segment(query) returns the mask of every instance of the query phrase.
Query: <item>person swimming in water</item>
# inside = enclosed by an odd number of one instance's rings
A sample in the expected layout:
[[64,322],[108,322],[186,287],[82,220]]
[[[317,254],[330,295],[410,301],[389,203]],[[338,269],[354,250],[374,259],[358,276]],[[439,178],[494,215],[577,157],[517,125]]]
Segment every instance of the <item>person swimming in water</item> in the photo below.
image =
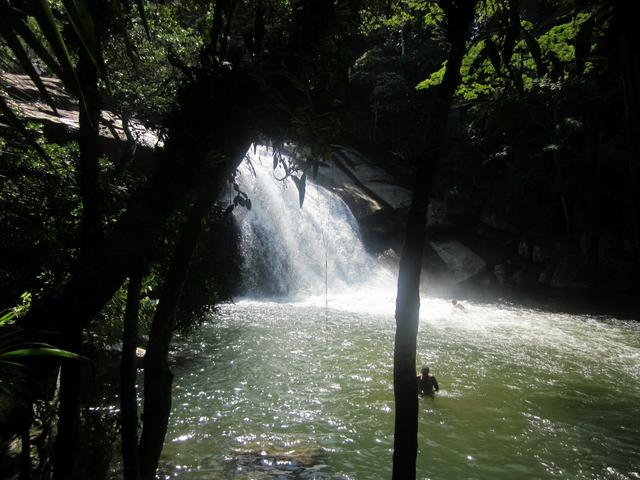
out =
[[454,310],[459,310],[465,313],[467,313],[467,309],[460,303],[457,300],[453,299],[452,302],[452,304],[454,308]]
[[422,366],[420,373],[417,377],[417,381],[418,391],[421,395],[427,395],[433,397],[435,392],[439,391],[439,386],[437,381],[434,375],[430,373],[430,370],[428,366]]

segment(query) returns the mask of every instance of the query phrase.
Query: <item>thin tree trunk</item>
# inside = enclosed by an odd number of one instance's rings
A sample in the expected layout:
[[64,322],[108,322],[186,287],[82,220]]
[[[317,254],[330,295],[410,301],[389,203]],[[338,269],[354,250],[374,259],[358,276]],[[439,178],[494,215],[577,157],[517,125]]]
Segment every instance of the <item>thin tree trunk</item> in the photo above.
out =
[[55,450],[55,440],[57,436],[57,424],[53,419],[57,415],[53,412],[58,412],[59,406],[60,382],[61,368],[57,368],[53,398],[44,405],[41,415],[43,420],[42,425],[42,431],[39,436],[37,446],[38,464],[32,476],[33,480],[50,480],[52,477],[52,462],[54,457],[53,453]]
[[[168,354],[175,324],[177,307],[186,281],[193,256],[204,225],[204,219],[219,196],[221,184],[215,176],[205,175],[199,194],[184,225],[181,237],[176,247],[174,255],[152,323],[144,362],[144,403],[143,426],[139,447],[139,456],[140,478],[144,480],[154,480],[167,429],[172,399],[172,383],[173,375],[168,364]],[[237,159],[233,164],[237,164],[244,156],[249,147],[248,140],[241,143],[231,155]]]
[[396,304],[396,327],[394,351],[394,384],[395,418],[393,465],[393,479],[404,480],[415,479],[416,469],[418,422],[418,402],[416,376],[416,351],[417,333],[419,324],[420,296],[419,289],[423,250],[426,233],[426,223],[428,204],[428,187],[426,178],[421,178],[422,182],[415,185],[406,227],[405,240],[399,266],[398,285]]
[[399,267],[396,307],[396,328],[394,352],[394,374],[395,428],[392,479],[397,480],[415,480],[416,470],[418,419],[418,403],[416,373],[416,349],[420,307],[420,279],[423,251],[425,242],[429,192],[433,175],[444,144],[449,111],[453,95],[460,81],[460,71],[470,24],[473,18],[476,0],[465,0],[454,3],[449,1],[440,2],[447,16],[448,26],[448,37],[451,44],[445,74],[436,96],[430,124],[428,146],[418,168],[406,229],[405,239]]
[[103,236],[104,197],[100,182],[100,173],[98,143],[101,104],[98,89],[98,73],[95,65],[84,50],[80,48],[78,64],[78,77],[83,86],[83,90],[86,108],[79,108],[79,126],[78,141],[80,152],[77,173],[79,191],[82,202],[81,237],[81,255],[88,253],[98,242]]
[[127,298],[124,321],[121,369],[121,442],[123,466],[123,480],[139,480],[138,444],[138,417],[136,383],[137,372],[136,359],[136,354],[138,331],[138,320],[140,300],[140,292],[143,278],[142,269],[138,269],[130,276],[127,294]]
[[[79,478],[78,469],[80,445],[81,423],[80,415],[81,407],[81,395],[80,378],[83,366],[80,361],[66,360],[61,367],[60,386],[60,402],[54,453],[54,459],[53,480],[74,480]],[[64,337],[64,347],[78,353],[81,342],[81,333],[65,332]]]
[[30,429],[30,425],[25,426],[20,434],[21,442],[20,467],[19,480],[29,480],[32,478],[31,473],[31,452]]
[[171,391],[173,375],[170,370],[168,362],[168,353],[173,331],[175,327],[175,317],[179,299],[188,274],[190,265],[203,225],[203,219],[211,208],[215,197],[209,192],[202,192],[192,208],[175,251],[173,259],[152,324],[145,359],[144,388],[144,419],[139,451],[141,480],[154,480],[166,433],[171,407]]

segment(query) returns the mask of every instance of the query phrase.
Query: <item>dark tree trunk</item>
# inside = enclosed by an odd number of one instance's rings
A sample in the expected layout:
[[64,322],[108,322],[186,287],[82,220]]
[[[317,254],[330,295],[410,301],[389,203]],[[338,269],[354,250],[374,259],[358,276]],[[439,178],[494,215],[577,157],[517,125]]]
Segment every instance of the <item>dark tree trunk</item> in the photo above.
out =
[[[55,442],[53,480],[66,480],[79,478],[78,473],[78,464],[80,447],[81,425],[80,413],[81,409],[81,392],[80,379],[83,367],[81,362],[68,360],[62,366],[60,381],[60,396],[59,417],[57,425],[57,433]],[[81,343],[81,333],[66,332],[64,336],[64,348],[77,352]]]
[[416,373],[416,348],[420,306],[420,278],[423,252],[426,234],[426,225],[430,185],[444,144],[449,111],[454,92],[459,84],[461,63],[464,56],[469,27],[473,18],[476,0],[455,1],[442,1],[441,5],[447,14],[448,37],[451,44],[444,79],[435,94],[434,105],[430,120],[429,137],[424,155],[419,164],[406,229],[405,239],[399,267],[396,307],[396,328],[394,354],[395,429],[392,479],[397,480],[412,480],[416,478],[416,469],[418,421],[418,403]]
[[20,433],[21,443],[20,463],[20,467],[19,480],[29,480],[32,478],[31,471],[31,450],[30,429],[30,425],[24,428]]
[[138,320],[140,300],[140,292],[143,278],[142,269],[138,269],[130,276],[127,294],[127,300],[124,318],[123,339],[121,369],[121,388],[120,392],[121,414],[121,442],[123,466],[123,480],[139,480],[138,443],[138,417],[136,383],[137,363],[136,353],[138,332]]
[[[79,119],[80,130],[78,139],[80,152],[77,174],[79,190],[83,208],[82,213],[80,239],[80,260],[89,253],[102,236],[103,201],[100,185],[97,141],[98,141],[98,124],[100,116],[100,103],[98,91],[98,79],[96,67],[83,49],[79,49],[78,76],[83,85],[85,108],[80,108]],[[60,407],[60,413],[58,422],[54,466],[54,480],[63,479],[75,479],[78,475],[77,467],[80,448],[81,416],[81,397],[80,378],[82,366],[79,362],[67,362],[62,365]],[[81,335],[75,330],[67,332],[62,340],[64,348],[77,353],[81,349]]]
[[[171,407],[172,374],[168,362],[168,353],[175,324],[176,309],[186,280],[193,255],[203,227],[203,220],[218,197],[221,189],[221,181],[208,183],[201,191],[187,219],[173,259],[152,324],[145,357],[143,430],[141,436],[139,450],[141,480],[154,480],[166,433]],[[239,148],[236,157],[242,159],[249,146],[248,142]]]
[[428,191],[427,180],[422,178],[425,184],[420,183],[415,186],[407,223],[404,244],[399,266],[398,285],[396,304],[396,327],[394,351],[394,382],[395,416],[393,465],[393,479],[415,479],[416,471],[418,421],[418,403],[416,373],[416,347],[420,305],[419,289],[423,250],[426,228],[426,221],[428,202]]
[[168,352],[175,323],[175,317],[178,303],[196,245],[202,229],[202,219],[212,205],[212,196],[203,194],[192,208],[185,225],[172,262],[152,324],[145,356],[144,389],[144,420],[139,449],[141,479],[146,480],[154,480],[166,433],[171,406],[172,375],[168,362]]
[[79,126],[78,141],[80,152],[77,173],[79,191],[82,202],[81,237],[81,256],[89,252],[99,241],[103,235],[104,198],[100,182],[100,173],[98,143],[99,127],[101,104],[98,89],[98,73],[95,65],[83,49],[79,49],[78,77],[83,87],[85,108],[79,108]]

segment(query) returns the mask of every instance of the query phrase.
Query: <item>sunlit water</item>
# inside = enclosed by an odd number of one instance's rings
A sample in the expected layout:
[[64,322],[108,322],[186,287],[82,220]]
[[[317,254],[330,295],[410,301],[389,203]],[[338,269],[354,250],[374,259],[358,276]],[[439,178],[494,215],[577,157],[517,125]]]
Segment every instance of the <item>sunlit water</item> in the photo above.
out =
[[[392,377],[394,325],[395,278],[367,254],[359,238],[357,224],[341,199],[320,187],[307,183],[304,209],[300,210],[296,186],[275,181],[269,151],[258,147],[251,166],[243,165],[238,183],[252,200],[253,208],[236,212],[241,229],[246,287],[250,297],[277,295],[282,301],[245,300],[225,305],[192,337],[178,339],[175,355],[173,408],[161,466],[162,476],[184,479],[389,479],[391,473],[394,413]],[[640,479],[640,323],[612,319],[557,314],[505,305],[466,304],[468,312],[453,311],[448,299],[423,299],[418,345],[418,364],[430,364],[442,388],[435,398],[420,398],[418,472],[419,479]]]
[[[392,358],[394,326],[390,303],[380,314],[371,313],[372,305],[340,304],[340,309],[301,304],[243,301],[224,306],[196,336],[183,340],[176,354],[174,406],[163,458],[163,473],[183,479],[228,478],[248,479],[269,478],[366,479],[390,478],[393,432]],[[640,478],[640,325],[634,322],[547,313],[506,306],[467,304],[469,313],[453,312],[448,301],[433,299],[424,302],[418,346],[419,362],[430,364],[442,388],[435,398],[420,399],[418,479],[481,479],[546,478],[604,479]],[[261,463],[259,455],[291,454],[310,455],[308,477],[273,472]]]

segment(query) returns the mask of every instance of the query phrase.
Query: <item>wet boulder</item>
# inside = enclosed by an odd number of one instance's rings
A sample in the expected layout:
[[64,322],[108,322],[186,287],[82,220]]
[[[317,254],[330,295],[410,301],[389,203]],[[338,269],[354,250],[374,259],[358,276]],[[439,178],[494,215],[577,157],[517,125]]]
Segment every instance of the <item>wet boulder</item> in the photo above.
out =
[[272,480],[307,479],[323,480],[333,478],[329,473],[329,467],[325,464],[326,451],[318,447],[307,447],[284,450],[273,446],[265,448],[254,448],[249,446],[236,450],[232,461],[235,465],[235,473],[247,472],[248,478],[268,478]]

